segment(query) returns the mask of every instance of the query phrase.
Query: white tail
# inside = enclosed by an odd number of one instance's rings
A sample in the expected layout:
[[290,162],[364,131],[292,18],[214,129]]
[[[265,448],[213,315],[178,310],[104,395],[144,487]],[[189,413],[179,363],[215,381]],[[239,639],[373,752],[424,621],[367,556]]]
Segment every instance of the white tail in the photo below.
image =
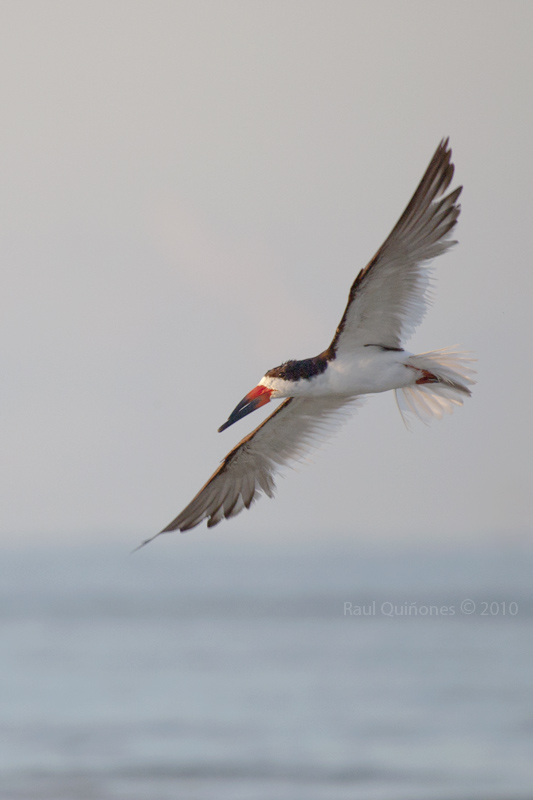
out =
[[441,419],[444,413],[452,414],[454,406],[462,405],[465,398],[472,394],[468,386],[475,383],[472,377],[476,372],[470,365],[475,359],[470,358],[468,354],[453,347],[410,356],[407,361],[416,369],[427,371],[435,380],[409,386],[395,391],[397,403],[405,423],[409,427],[410,415],[414,415],[428,425],[433,418]]

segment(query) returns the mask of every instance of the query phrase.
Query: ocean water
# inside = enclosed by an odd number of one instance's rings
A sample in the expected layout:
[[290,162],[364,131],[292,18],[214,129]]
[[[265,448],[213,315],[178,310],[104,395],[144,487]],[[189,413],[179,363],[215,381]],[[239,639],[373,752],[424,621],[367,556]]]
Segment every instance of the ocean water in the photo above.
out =
[[533,798],[533,556],[521,548],[362,551],[361,547],[311,543],[265,545],[249,540],[236,544],[204,532],[195,536],[164,537],[132,556],[122,544],[2,551],[0,567],[0,797],[4,800],[424,800],[523,800]]

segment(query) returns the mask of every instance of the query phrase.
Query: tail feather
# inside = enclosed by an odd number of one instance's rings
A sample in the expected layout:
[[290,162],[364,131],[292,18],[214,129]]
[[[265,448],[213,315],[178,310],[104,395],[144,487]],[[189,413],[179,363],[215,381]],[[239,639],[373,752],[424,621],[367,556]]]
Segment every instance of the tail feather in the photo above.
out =
[[434,418],[441,419],[444,414],[451,414],[456,406],[462,405],[465,398],[471,395],[469,386],[475,383],[473,376],[476,372],[470,365],[475,360],[466,353],[453,347],[412,356],[408,360],[410,365],[431,374],[436,379],[395,390],[396,400],[406,426],[410,427],[410,418],[415,416],[428,425]]

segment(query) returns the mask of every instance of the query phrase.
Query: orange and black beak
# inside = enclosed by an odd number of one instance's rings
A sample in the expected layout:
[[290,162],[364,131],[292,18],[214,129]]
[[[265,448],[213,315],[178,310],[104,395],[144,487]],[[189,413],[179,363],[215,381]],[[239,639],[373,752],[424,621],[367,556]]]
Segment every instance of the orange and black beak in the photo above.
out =
[[242,418],[270,401],[272,390],[262,385],[258,385],[248,393],[232,412],[225,423],[217,431],[221,432]]

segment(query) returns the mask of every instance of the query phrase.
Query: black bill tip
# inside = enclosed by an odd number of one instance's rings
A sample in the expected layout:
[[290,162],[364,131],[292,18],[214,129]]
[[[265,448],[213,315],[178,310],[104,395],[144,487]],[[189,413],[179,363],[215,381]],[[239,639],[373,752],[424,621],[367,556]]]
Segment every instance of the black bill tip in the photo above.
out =
[[219,427],[218,432],[222,432],[236,422],[249,414],[269,401],[272,391],[262,385],[258,385],[245,396],[232,412],[225,423]]

